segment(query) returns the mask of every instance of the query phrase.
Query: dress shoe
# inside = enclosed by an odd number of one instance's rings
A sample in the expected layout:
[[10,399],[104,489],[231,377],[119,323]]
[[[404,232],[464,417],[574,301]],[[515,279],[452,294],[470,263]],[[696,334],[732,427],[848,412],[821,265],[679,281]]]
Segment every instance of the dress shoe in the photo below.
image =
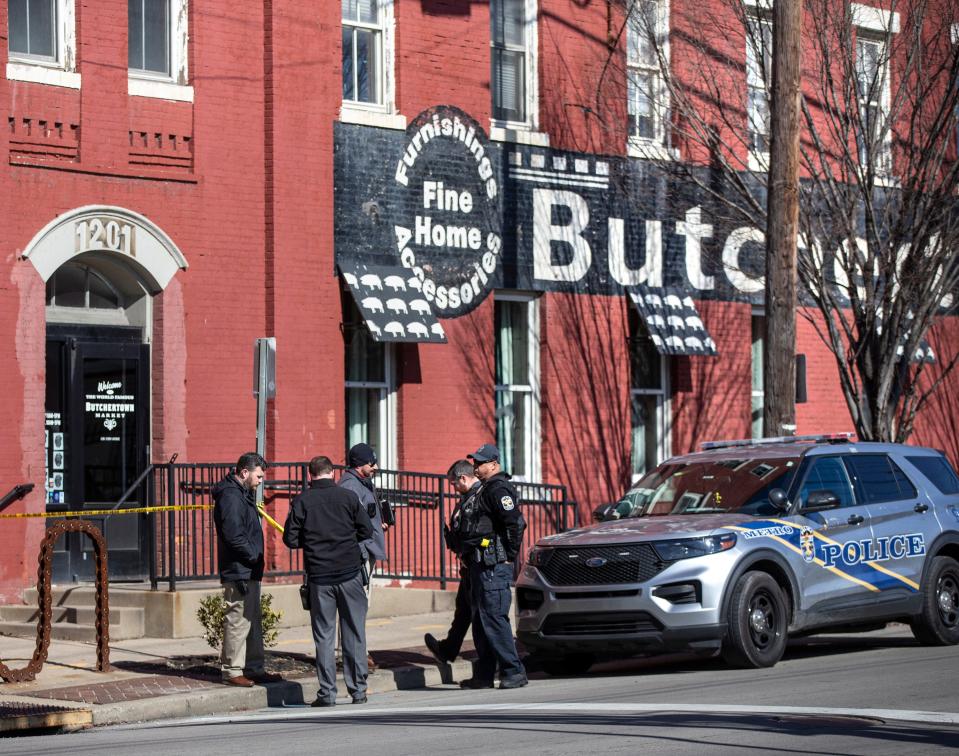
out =
[[240,676],[228,677],[223,679],[224,684],[237,687],[249,688],[254,686],[254,681],[241,675]]
[[332,707],[336,705],[334,701],[330,701],[326,699],[316,698],[310,705],[315,708],[321,708]]
[[283,677],[279,674],[273,673],[262,672],[260,673],[246,675],[246,677],[256,683],[271,683],[283,681]]
[[354,698],[353,697],[352,704],[365,704],[369,701],[368,700],[367,696],[363,695],[365,696]]
[[432,634],[426,633],[424,636],[424,642],[434,658],[441,664],[448,664],[454,660],[447,657],[447,655],[443,652],[442,645]]
[[499,689],[511,689],[525,687],[528,683],[528,677],[524,674],[520,673],[506,677],[500,679]]
[[474,678],[469,678],[467,679],[461,680],[459,684],[461,688],[468,689],[484,689],[493,688],[494,684],[492,680],[485,680]]

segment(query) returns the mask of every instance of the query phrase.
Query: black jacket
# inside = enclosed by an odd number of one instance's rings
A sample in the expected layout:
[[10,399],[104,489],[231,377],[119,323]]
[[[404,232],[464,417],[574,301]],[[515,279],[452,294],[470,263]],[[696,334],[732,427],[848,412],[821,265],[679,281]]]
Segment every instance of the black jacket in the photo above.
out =
[[527,525],[521,513],[518,493],[510,482],[508,476],[501,472],[484,481],[482,490],[479,495],[483,515],[480,519],[484,526],[488,522],[489,531],[499,538],[509,561],[514,561],[521,551],[523,536]]
[[221,581],[251,580],[258,581],[262,579],[264,568],[264,541],[260,517],[255,508],[254,491],[245,489],[231,472],[214,487],[214,521],[218,542],[218,565]]
[[350,580],[358,574],[363,559],[359,543],[374,535],[371,520],[356,494],[349,490],[336,485],[332,479],[320,479],[311,482],[308,489],[294,498],[286,520],[283,541],[289,548],[303,548],[307,575],[311,582],[330,585]]

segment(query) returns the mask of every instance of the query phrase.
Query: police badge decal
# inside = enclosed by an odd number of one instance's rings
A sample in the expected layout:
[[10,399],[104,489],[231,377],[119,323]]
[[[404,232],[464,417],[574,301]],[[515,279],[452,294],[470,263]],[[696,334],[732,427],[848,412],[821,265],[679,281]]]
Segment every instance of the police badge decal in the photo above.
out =
[[805,527],[801,529],[800,538],[800,547],[804,561],[811,564],[815,559],[815,549],[814,534],[811,528]]

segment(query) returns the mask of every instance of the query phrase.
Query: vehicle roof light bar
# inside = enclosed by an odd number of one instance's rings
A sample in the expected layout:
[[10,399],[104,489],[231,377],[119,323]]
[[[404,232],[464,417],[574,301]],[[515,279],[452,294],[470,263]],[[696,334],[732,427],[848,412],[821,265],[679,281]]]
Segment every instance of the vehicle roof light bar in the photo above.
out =
[[812,435],[771,437],[756,439],[743,439],[710,441],[701,443],[701,450],[705,451],[715,449],[735,447],[760,446],[789,443],[846,443],[854,440],[854,433],[850,432]]

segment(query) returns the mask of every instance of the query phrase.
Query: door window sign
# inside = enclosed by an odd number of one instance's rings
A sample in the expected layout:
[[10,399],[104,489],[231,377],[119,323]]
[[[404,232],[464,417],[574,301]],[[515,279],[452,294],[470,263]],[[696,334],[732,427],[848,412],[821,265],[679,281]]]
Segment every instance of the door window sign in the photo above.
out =
[[[123,386],[122,381],[100,380],[97,385],[97,392],[85,394],[85,412],[88,423],[91,418],[102,426],[108,433],[116,429],[127,414],[135,412],[135,395],[123,393]],[[121,436],[105,435],[99,437],[99,441],[110,442],[119,442]]]

